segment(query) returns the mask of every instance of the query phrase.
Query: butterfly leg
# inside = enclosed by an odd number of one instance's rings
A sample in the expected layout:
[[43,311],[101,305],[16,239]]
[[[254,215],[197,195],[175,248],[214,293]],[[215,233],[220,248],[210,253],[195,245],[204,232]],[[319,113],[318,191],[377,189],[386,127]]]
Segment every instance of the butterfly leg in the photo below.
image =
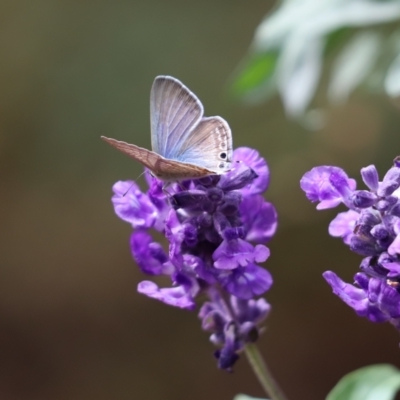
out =
[[169,199],[173,196],[167,189],[171,184],[171,182],[164,182],[163,186],[162,187],[162,191],[165,196]]

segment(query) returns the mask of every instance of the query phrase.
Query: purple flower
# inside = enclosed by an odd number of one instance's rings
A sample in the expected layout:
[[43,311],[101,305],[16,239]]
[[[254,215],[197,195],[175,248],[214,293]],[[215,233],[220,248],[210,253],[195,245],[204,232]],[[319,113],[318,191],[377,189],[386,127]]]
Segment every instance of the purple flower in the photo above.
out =
[[[115,194],[112,199],[116,214],[134,227],[130,242],[132,255],[142,272],[150,276],[165,275],[171,279],[172,287],[161,287],[151,281],[141,281],[138,286],[139,292],[169,305],[191,310],[206,296],[208,300],[202,304],[199,315],[204,329],[212,332],[210,340],[219,347],[215,354],[220,368],[230,370],[238,358],[238,354],[248,342],[255,341],[260,333],[260,325],[268,315],[270,307],[265,300],[255,298],[267,292],[272,284],[272,277],[269,272],[257,264],[265,262],[271,253],[265,244],[275,233],[277,226],[277,214],[274,207],[261,196],[269,184],[269,170],[265,161],[256,150],[242,148],[235,150],[233,168],[225,174],[209,176],[201,179],[182,182],[168,187],[169,196],[162,188],[163,183],[145,173],[149,189],[146,193],[141,192],[137,185],[131,182],[119,182],[114,185]],[[168,241],[168,252],[153,239],[151,229],[162,233]],[[226,303],[224,293],[230,296],[230,303]]]
[[233,162],[243,162],[246,166],[250,168],[255,172],[257,176],[252,183],[243,188],[242,191],[246,194],[257,194],[262,193],[268,188],[269,184],[269,169],[267,164],[264,158],[260,157],[259,153],[257,150],[244,147],[235,150],[233,156]]
[[389,170],[381,182],[375,166],[371,165],[361,169],[361,176],[368,190],[356,190],[355,181],[347,177],[346,173],[338,167],[324,166],[314,168],[303,176],[300,183],[301,187],[311,201],[319,201],[318,209],[331,208],[343,203],[348,207],[348,211],[339,213],[330,224],[329,232],[332,236],[341,237],[346,245],[353,251],[364,256],[360,264],[361,272],[356,274],[354,284],[345,283],[334,273],[330,271],[324,272],[324,277],[332,288],[334,293],[361,316],[368,318],[371,322],[381,322],[388,321],[400,330],[400,170],[400,164],[395,160],[394,165]]
[[149,228],[153,226],[157,217],[157,209],[146,194],[143,194],[135,183],[131,181],[120,181],[115,183],[113,187],[114,195],[112,201],[114,206],[115,214],[123,220],[130,223],[135,228]]
[[246,233],[245,240],[258,243],[265,243],[269,241],[275,233],[277,228],[277,213],[274,206],[270,203],[265,201],[261,195],[255,195],[253,196],[248,196],[244,198],[240,206],[240,210],[242,217],[243,224],[245,228]]
[[309,200],[313,202],[320,201],[316,209],[323,209],[336,207],[338,205],[342,202],[346,204],[351,191],[355,189],[356,185],[354,180],[348,178],[347,174],[341,169],[337,167],[324,166],[314,168],[303,176],[300,182],[300,185]]

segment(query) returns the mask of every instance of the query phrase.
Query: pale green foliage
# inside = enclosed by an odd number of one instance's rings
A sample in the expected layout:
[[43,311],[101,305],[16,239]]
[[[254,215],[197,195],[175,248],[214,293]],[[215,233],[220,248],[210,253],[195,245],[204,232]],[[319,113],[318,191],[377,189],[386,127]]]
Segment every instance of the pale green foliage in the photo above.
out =
[[259,102],[278,92],[282,99],[287,115],[294,117],[302,116],[309,107],[317,89],[323,72],[328,77],[327,100],[336,103],[346,101],[349,96],[360,85],[373,89],[385,90],[389,96],[400,96],[400,27],[400,0],[286,0],[279,3],[271,13],[267,15],[257,28],[248,55],[236,73],[232,88],[234,95],[248,102]]
[[395,398],[396,394],[400,387],[400,371],[393,366],[386,364],[381,364],[362,368],[352,372],[343,377],[328,395],[326,400],[391,400]]

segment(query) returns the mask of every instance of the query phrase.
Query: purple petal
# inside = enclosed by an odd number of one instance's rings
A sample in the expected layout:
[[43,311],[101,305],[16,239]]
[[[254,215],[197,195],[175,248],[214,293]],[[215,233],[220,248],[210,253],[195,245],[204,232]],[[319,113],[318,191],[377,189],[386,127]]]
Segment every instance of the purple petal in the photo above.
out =
[[361,169],[361,172],[362,178],[364,182],[368,187],[371,191],[375,192],[378,188],[379,180],[379,176],[376,167],[373,165],[368,165],[370,166]]
[[218,367],[228,371],[232,371],[233,366],[239,357],[236,353],[237,350],[235,326],[232,322],[225,325],[224,334],[224,346],[220,349],[217,350],[214,354],[218,361]]
[[322,203],[316,208],[333,208],[342,202],[347,200],[347,198],[351,193],[352,187],[354,187],[353,181],[349,179],[346,173],[341,168],[330,166],[321,166],[314,168],[305,174],[300,181],[300,185],[309,200],[313,202],[319,201]]
[[254,264],[249,264],[245,267],[241,267],[231,271],[225,271],[219,275],[219,280],[222,286],[231,294],[242,299],[249,299],[262,294],[270,288],[273,282],[271,274],[263,268]]
[[138,292],[144,294],[149,297],[159,300],[166,304],[181,308],[192,310],[195,308],[195,303],[192,296],[181,286],[170,288],[164,288],[160,289],[154,282],[148,281],[141,281],[138,286]]
[[[368,289],[363,288],[359,288],[350,284],[343,282],[337,275],[330,271],[326,271],[323,275],[332,288],[334,293],[348,305],[355,310],[359,316],[367,317],[372,322],[383,322],[389,319],[385,312],[382,312],[382,308],[388,307],[383,302],[377,303],[376,301],[379,299],[382,287],[382,281],[374,278],[369,279]],[[361,275],[365,275],[360,273],[355,277],[358,282]]]
[[270,240],[275,233],[277,228],[277,213],[274,206],[270,203],[265,201],[261,195],[245,196],[240,206],[241,217],[247,231],[246,240],[258,243],[264,243]]
[[254,258],[257,263],[261,263],[267,260],[270,255],[270,251],[266,246],[259,244],[255,246],[254,253]]
[[240,266],[245,266],[249,263],[254,262],[256,256],[254,247],[249,243],[241,239],[234,239],[232,240],[224,240],[217,249],[213,252],[214,267],[220,269],[225,269],[229,270],[237,268]]
[[258,194],[264,192],[268,188],[270,176],[269,169],[267,164],[264,158],[262,158],[257,150],[252,149],[245,147],[240,147],[235,150],[233,154],[233,162],[240,161],[242,162],[254,171],[258,176],[251,184],[242,189],[243,194],[246,196],[252,194]]
[[180,254],[181,245],[184,239],[184,228],[179,221],[177,214],[172,208],[165,222],[165,235],[170,243],[169,250],[169,255],[172,260],[176,255]]
[[263,298],[246,300],[240,299],[232,295],[230,299],[232,309],[234,312],[237,319],[240,323],[244,323],[249,321],[255,324],[259,324],[261,322],[269,315],[271,308],[270,304]]
[[168,258],[162,247],[159,243],[153,242],[152,237],[147,232],[141,231],[136,231],[131,234],[130,243],[132,254],[136,262],[142,271],[147,274],[152,275],[168,274],[172,273],[171,267],[165,264],[168,260]]
[[158,216],[158,213],[156,208],[147,195],[143,194],[135,183],[131,181],[118,181],[113,186],[114,195],[112,198],[112,202],[114,206],[114,210],[118,217],[125,221],[130,223],[135,228],[147,228],[152,227]]
[[217,187],[225,191],[228,191],[242,189],[246,187],[251,185],[254,180],[257,179],[257,175],[251,168],[247,167],[245,163],[236,162],[233,166],[231,170],[222,175]]
[[340,298],[348,305],[352,308],[360,315],[364,316],[367,314],[368,306],[368,300],[367,293],[362,289],[346,283],[339,278],[336,274],[330,271],[323,272],[323,276],[328,283],[331,287],[334,293]]
[[388,248],[388,250],[387,250],[390,255],[395,256],[400,254],[400,234],[398,234],[395,238],[391,244]]
[[353,233],[356,222],[359,217],[359,213],[350,209],[349,211],[339,213],[331,222],[329,226],[329,235],[336,237],[341,237],[345,244],[349,245],[351,237]]
[[383,178],[382,182],[390,181],[394,181],[399,183],[400,185],[400,168],[396,166],[390,168]]

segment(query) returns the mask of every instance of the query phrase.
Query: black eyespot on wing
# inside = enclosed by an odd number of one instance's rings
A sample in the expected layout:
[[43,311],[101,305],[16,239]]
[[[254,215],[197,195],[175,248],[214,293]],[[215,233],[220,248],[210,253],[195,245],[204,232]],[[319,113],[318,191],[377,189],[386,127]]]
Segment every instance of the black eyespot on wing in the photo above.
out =
[[223,153],[220,153],[220,158],[225,159],[226,159],[227,155],[225,152],[221,152]]
[[224,166],[224,163],[220,163],[219,166],[219,168],[224,168],[225,164]]

